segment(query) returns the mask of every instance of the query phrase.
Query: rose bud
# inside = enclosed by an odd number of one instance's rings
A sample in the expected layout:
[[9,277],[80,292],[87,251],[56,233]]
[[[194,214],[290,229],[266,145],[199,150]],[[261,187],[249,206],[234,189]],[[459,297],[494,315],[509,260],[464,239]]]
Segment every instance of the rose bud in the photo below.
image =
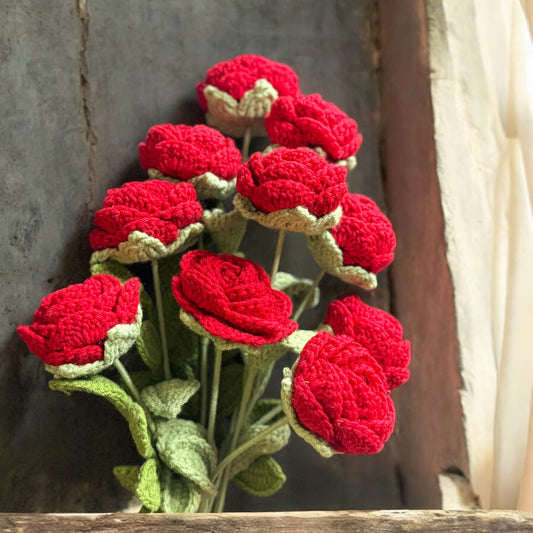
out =
[[203,231],[203,225],[199,222],[202,215],[202,207],[196,198],[194,187],[189,183],[173,183],[157,180],[152,180],[145,182],[129,182],[118,188],[109,190],[103,204],[103,208],[96,212],[94,219],[94,227],[89,236],[90,244],[94,251],[90,263],[103,262],[109,258],[125,264],[149,261],[167,256],[185,249],[191,245]]
[[241,164],[241,155],[233,140],[224,136],[216,130],[204,125],[189,126],[183,125],[162,124],[154,126],[149,130],[145,142],[139,143],[139,153],[141,165],[148,173],[151,178],[162,179],[169,181],[187,181],[193,184],[200,199],[211,198],[222,199],[233,193],[235,189],[236,174]]
[[304,147],[312,148],[333,163],[345,165],[348,169],[354,168],[356,163],[355,156],[362,143],[362,136],[358,132],[358,127],[356,121],[348,116],[334,104],[323,100],[320,94],[289,96],[280,97],[273,104],[270,112],[265,119],[266,130],[272,144],[291,148]]
[[366,304],[357,296],[353,295],[331,302],[328,307],[324,323],[332,328],[335,335],[346,335],[362,345],[381,366],[385,375],[389,389],[393,389],[405,383],[409,379],[410,345],[409,340],[402,340],[403,334],[403,329],[399,321],[389,313]]
[[96,374],[109,367],[133,345],[139,334],[142,314],[139,298],[140,282],[135,278],[127,281],[123,286],[117,278],[110,275],[101,274],[93,276],[82,283],[73,285],[55,292],[44,298],[35,313],[32,325],[18,327],[17,332],[33,353],[43,360],[46,369],[57,377],[72,378]]

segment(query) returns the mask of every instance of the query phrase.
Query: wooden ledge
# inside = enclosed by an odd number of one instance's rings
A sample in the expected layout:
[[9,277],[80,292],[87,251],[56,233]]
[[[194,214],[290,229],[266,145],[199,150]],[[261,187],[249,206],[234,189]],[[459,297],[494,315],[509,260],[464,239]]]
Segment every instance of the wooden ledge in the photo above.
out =
[[182,533],[214,532],[219,533],[272,532],[301,533],[305,532],[338,533],[344,532],[379,533],[405,532],[412,533],[440,532],[459,533],[533,532],[533,515],[514,511],[494,511],[389,510],[385,511],[346,511],[324,512],[320,511],[298,512],[199,514],[184,515],[178,514],[37,514],[0,513],[0,532],[15,532],[19,533],[36,532],[101,532],[134,533],[178,531]]

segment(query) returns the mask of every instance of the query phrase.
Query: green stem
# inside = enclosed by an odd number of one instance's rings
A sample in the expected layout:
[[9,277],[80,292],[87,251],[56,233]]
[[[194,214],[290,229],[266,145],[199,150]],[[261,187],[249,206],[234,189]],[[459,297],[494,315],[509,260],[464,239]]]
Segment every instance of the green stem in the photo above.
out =
[[[247,450],[264,439],[268,435],[279,428],[286,424],[288,422],[286,415],[261,432],[234,450],[222,460],[215,471],[213,478],[215,481],[234,460]],[[214,512],[222,512],[217,510]]]
[[305,309],[307,305],[315,290],[319,284],[326,272],[324,268],[318,275],[302,301],[298,309],[291,320],[297,321]]
[[268,412],[255,422],[254,421],[254,425],[263,425],[269,422],[269,421],[280,413],[281,413],[283,409],[281,405],[279,405]]
[[222,356],[222,350],[217,348],[215,352],[215,361],[212,384],[210,407],[209,414],[207,435],[207,439],[210,444],[214,446],[215,444],[214,434],[217,410],[219,391],[219,386],[221,370]]
[[[242,396],[236,421],[234,426],[233,433],[228,453],[228,457],[232,454],[237,447],[238,440],[240,435],[249,406],[249,402],[254,384],[257,371],[254,367],[247,365],[244,380]],[[220,481],[220,487],[215,504],[214,512],[222,512],[225,502],[226,494],[229,481],[229,470],[224,471],[220,470],[223,475]]]
[[200,424],[205,427],[207,419],[207,404],[208,382],[208,363],[207,359],[208,357],[208,353],[209,339],[206,337],[201,337],[201,368],[200,372],[201,386],[201,413]]
[[160,280],[159,273],[158,262],[155,258],[151,263],[155,296],[158,316],[159,327],[163,354],[163,361],[164,375],[166,380],[170,380],[171,376],[168,352],[168,347],[165,326]]
[[126,385],[130,391],[135,400],[144,410],[148,425],[153,435],[155,431],[155,425],[148,411],[145,407],[140,396],[140,394],[137,388],[133,382],[128,372],[124,366],[119,359],[114,360],[114,365]]
[[244,134],[242,148],[242,161],[244,162],[248,161],[249,157],[249,150],[251,139],[251,127],[247,127]]
[[286,230],[281,229],[279,231],[277,243],[272,265],[271,273],[270,277],[271,283],[273,283],[275,276],[278,271],[282,250],[286,232]]

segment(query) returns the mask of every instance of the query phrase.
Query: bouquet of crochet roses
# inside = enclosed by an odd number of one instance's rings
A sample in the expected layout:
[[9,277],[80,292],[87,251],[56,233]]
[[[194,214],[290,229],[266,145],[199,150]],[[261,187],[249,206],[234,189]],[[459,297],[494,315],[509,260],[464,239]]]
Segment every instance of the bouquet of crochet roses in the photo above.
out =
[[[325,458],[337,454],[373,454],[379,452],[393,431],[395,413],[390,391],[409,379],[410,346],[399,323],[392,315],[366,304],[355,294],[330,302],[321,324],[311,331],[299,327],[300,314],[319,303],[319,283],[326,273],[369,291],[377,286],[376,274],[392,262],[396,242],[391,223],[370,198],[348,191],[346,175],[354,167],[362,139],[355,121],[318,94],[303,95],[296,73],[287,66],[256,55],[244,55],[214,65],[195,89],[208,125],[154,125],[139,146],[139,158],[148,178],[109,190],[89,235],[91,275],[86,281],[58,290],[43,299],[30,326],[18,326],[18,334],[53,376],[49,388],[69,394],[81,391],[103,397],[114,405],[127,421],[139,456],[138,464],[115,466],[114,474],[122,486],[140,499],[142,512],[222,512],[229,482],[258,497],[274,494],[285,482],[284,470],[272,456],[287,444],[292,430]],[[310,254],[321,269],[315,282],[278,270],[286,232],[304,233]],[[278,235],[268,272],[239,250],[247,225],[261,224]],[[264,397],[275,364],[285,354],[294,361],[284,368],[279,396]],[[248,157],[251,137],[268,137],[269,147]]]

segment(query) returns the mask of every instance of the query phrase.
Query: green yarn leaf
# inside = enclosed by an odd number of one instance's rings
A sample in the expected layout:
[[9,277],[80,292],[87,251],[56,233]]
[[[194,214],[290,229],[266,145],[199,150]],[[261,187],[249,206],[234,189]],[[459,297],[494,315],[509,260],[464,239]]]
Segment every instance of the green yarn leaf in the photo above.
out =
[[152,512],[156,512],[161,507],[161,490],[158,469],[157,460],[153,458],[149,459],[141,466],[136,487],[136,495],[145,507]]
[[197,512],[200,505],[202,493],[199,487],[194,483],[187,479],[176,474],[166,467],[162,467],[161,511],[167,513],[193,513]]
[[193,380],[172,379],[168,381],[164,381],[145,388],[141,392],[141,397],[146,407],[156,416],[169,419],[173,419],[181,412],[182,408],[188,401],[200,388],[200,382]]
[[113,468],[113,473],[123,488],[127,490],[131,493],[135,495],[136,488],[137,482],[139,475],[140,470],[140,466],[136,465],[120,465]]
[[270,496],[277,492],[282,487],[286,480],[286,477],[280,465],[271,457],[266,455],[262,455],[252,462],[249,467],[237,474],[232,481],[243,490],[255,496],[264,497]]
[[[313,284],[313,280],[306,278],[298,278],[289,273],[283,272],[278,272],[275,277],[274,281],[272,285],[274,289],[279,290],[283,292],[290,297],[293,303],[293,308],[298,309],[306,296]],[[309,299],[305,307],[307,309],[315,307],[320,302],[320,291],[318,287],[313,291],[313,295]]]
[[217,462],[217,454],[215,448],[207,442],[205,428],[189,420],[176,419],[172,420],[162,420],[156,421],[156,447],[163,462],[175,472],[192,481],[204,492],[211,496],[216,495],[216,489],[210,479]]
[[162,299],[170,363],[172,367],[177,367],[184,362],[189,363],[195,362],[199,354],[199,338],[196,334],[183,324],[179,316],[180,309],[172,293],[172,279],[179,270],[179,266],[181,255],[173,255],[159,260],[159,272],[161,284]]
[[[247,449],[232,462],[230,468],[230,479],[240,472],[248,468],[259,456],[272,454],[282,449],[287,444],[290,437],[290,429],[288,424],[285,424],[268,434],[256,444]],[[249,440],[255,437],[268,428],[268,425],[260,424],[255,424],[244,428],[239,439],[239,445],[243,444]]]
[[[91,275],[102,274],[106,274],[111,275],[119,279],[123,284],[130,279],[136,277],[131,271],[122,264],[113,260],[106,260],[105,262],[92,264],[90,268]],[[149,313],[152,309],[152,301],[142,285],[141,287],[140,294],[141,307]]]
[[128,421],[130,432],[140,455],[145,458],[155,457],[156,453],[152,446],[145,413],[140,405],[132,400],[132,399],[121,387],[111,380],[100,375],[96,375],[84,380],[50,380],[49,385],[50,389],[60,391],[66,394],[70,394],[73,392],[87,392],[104,398],[114,405],[124,418]]
[[222,367],[221,372],[219,388],[220,389],[218,401],[218,415],[222,417],[230,416],[238,405],[242,395],[242,383],[244,367],[242,364],[236,363],[232,363]]
[[247,219],[243,217],[237,209],[225,213],[222,209],[204,210],[202,220],[213,240],[221,253],[228,254],[232,254],[236,252],[239,247],[245,232],[247,224]]
[[142,322],[140,334],[136,342],[136,348],[141,358],[148,368],[157,376],[162,376],[162,349],[160,337],[155,325],[149,320]]
[[146,461],[142,466],[118,466],[113,469],[113,473],[123,487],[130,492],[139,498],[147,512],[154,512],[160,509],[161,503],[161,490],[159,478],[157,461],[154,457]]

